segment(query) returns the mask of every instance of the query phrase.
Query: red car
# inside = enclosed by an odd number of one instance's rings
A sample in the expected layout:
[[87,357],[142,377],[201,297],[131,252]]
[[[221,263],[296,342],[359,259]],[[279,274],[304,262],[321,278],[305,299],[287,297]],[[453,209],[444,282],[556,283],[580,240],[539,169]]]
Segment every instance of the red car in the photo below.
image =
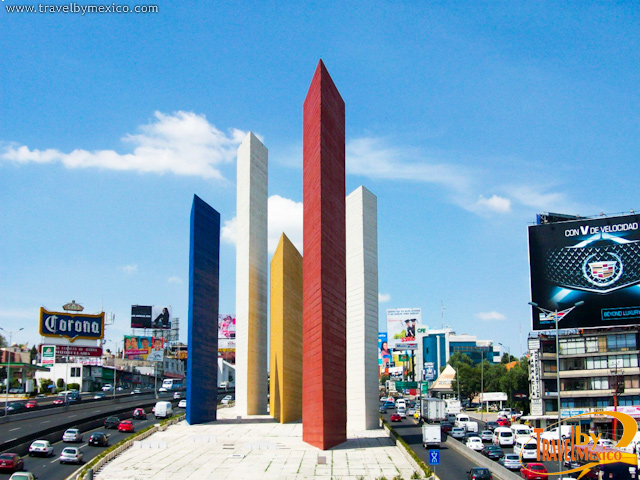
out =
[[547,470],[543,463],[530,463],[520,469],[521,476],[528,480],[548,480]]
[[64,399],[62,398],[57,398],[53,400],[53,404],[56,405],[60,405],[64,404]]
[[38,407],[38,405],[36,401],[34,400],[30,400],[25,404],[25,408],[28,409],[34,409]]
[[134,432],[134,426],[131,420],[125,420],[121,421],[118,427],[118,431],[123,432]]
[[24,470],[24,462],[22,458],[18,455],[14,453],[4,453],[0,455],[0,471],[19,471]]
[[147,416],[143,408],[136,408],[133,413],[133,419],[136,419],[140,420],[147,419]]
[[504,417],[499,417],[497,420],[498,425],[502,427],[510,427],[511,425],[511,423],[508,418]]
[[402,417],[397,413],[393,413],[390,418],[391,422],[398,422],[402,421]]

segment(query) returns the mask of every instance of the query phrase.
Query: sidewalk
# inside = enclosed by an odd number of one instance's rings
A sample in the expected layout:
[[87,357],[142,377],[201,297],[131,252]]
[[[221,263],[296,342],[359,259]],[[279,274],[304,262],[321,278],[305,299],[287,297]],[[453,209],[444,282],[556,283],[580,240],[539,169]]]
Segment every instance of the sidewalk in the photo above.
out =
[[[258,416],[237,420],[234,407],[218,410],[218,421],[202,425],[190,426],[184,421],[135,444],[104,467],[94,478],[101,480],[139,480],[152,478],[156,480],[211,479],[330,479],[355,480],[360,478],[373,479],[384,477],[391,479],[398,475],[408,480],[415,471],[399,449],[382,429],[349,434],[349,441],[331,450],[323,451],[302,442],[302,424],[280,424],[268,416]],[[322,465],[322,456],[326,463]]]

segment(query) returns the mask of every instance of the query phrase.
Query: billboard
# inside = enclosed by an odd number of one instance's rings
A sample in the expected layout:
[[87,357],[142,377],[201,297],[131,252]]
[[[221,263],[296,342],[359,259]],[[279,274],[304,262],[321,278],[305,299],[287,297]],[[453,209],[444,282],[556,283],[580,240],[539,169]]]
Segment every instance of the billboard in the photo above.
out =
[[41,364],[44,366],[51,365],[55,365],[56,355],[56,345],[43,345],[41,352]]
[[131,310],[131,328],[160,329],[171,329],[171,306],[152,306],[132,305]]
[[401,309],[387,309],[387,325],[388,343],[389,347],[395,350],[400,350],[417,349],[417,343],[415,337],[417,326],[421,325],[421,308],[403,308]]
[[[124,338],[124,354],[126,358],[133,359],[155,361],[161,361],[164,355],[164,340],[160,337],[126,335]],[[152,355],[151,359],[147,358]],[[157,352],[163,352],[161,354]]]
[[387,367],[392,357],[392,351],[388,345],[388,339],[387,332],[379,332],[378,337],[378,364]]
[[235,315],[229,315],[231,314],[224,315],[220,314],[218,317],[218,339],[224,339],[235,340],[236,330],[236,320]]
[[[103,352],[102,347],[93,347],[69,345],[57,345],[55,352],[56,357],[100,357]],[[42,354],[44,354],[45,349],[53,345],[42,345],[42,343],[39,347]]]
[[47,311],[43,308],[40,308],[39,328],[41,336],[50,337],[66,338],[69,342],[73,342],[78,339],[98,340],[103,338],[104,334],[104,312],[96,315],[80,314],[73,314]]
[[[565,309],[583,300],[585,304],[565,317],[559,313],[559,326],[564,329],[605,327],[640,324],[640,215],[639,214],[529,226],[529,242],[532,301],[541,307],[552,311]],[[532,330],[544,330],[555,328],[555,313],[543,314],[533,307]]]

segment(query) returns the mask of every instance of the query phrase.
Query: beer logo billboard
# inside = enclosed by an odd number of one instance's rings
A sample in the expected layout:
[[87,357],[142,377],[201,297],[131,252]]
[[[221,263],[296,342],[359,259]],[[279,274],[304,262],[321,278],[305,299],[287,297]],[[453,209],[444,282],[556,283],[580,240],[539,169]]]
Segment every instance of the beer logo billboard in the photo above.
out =
[[104,334],[104,312],[96,315],[82,314],[73,314],[48,311],[41,307],[40,312],[40,334],[45,337],[63,337],[69,339],[69,342],[73,342],[78,339],[98,340],[103,338]]

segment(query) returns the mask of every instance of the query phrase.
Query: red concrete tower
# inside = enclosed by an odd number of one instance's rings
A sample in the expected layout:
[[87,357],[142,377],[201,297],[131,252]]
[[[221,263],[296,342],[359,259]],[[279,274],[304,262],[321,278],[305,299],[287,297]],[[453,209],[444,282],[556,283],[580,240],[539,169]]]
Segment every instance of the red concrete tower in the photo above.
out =
[[346,441],[346,275],[345,230],[345,105],[323,62],[319,61],[304,103],[303,166],[304,239],[303,274],[303,441],[324,450]]

